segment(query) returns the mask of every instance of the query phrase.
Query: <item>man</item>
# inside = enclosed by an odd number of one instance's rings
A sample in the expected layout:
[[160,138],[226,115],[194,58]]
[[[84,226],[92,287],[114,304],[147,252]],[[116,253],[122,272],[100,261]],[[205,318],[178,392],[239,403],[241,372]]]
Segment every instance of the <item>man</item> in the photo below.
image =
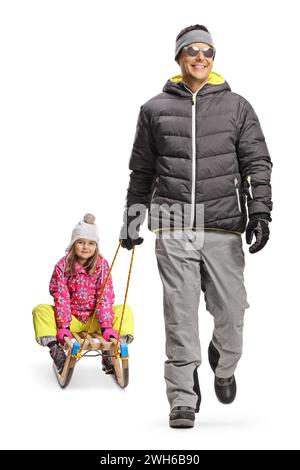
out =
[[[256,239],[249,249],[250,253],[258,252],[268,242],[270,215],[272,209],[270,180],[272,164],[257,115],[248,101],[231,90],[229,85],[222,76],[211,71],[216,52],[211,35],[205,26],[196,25],[183,29],[176,38],[175,59],[181,69],[181,74],[168,80],[161,94],[157,95],[141,107],[129,167],[131,171],[122,230],[120,236],[122,246],[130,249],[144,240],[139,235],[139,228],[144,219],[146,208],[149,208],[149,229],[156,231],[156,253],[159,271],[163,285],[167,360],[165,364],[165,377],[170,408],[169,423],[171,427],[192,427],[201,399],[197,370],[201,362],[198,328],[198,307],[201,288],[205,292],[206,308],[214,316],[214,332],[209,347],[209,362],[215,374],[215,392],[220,402],[227,404],[234,400],[236,393],[235,369],[242,353],[242,341],[244,310],[248,307],[243,277],[244,261],[241,234],[246,230],[246,242],[251,245],[254,234]],[[177,229],[181,236],[174,236]]]

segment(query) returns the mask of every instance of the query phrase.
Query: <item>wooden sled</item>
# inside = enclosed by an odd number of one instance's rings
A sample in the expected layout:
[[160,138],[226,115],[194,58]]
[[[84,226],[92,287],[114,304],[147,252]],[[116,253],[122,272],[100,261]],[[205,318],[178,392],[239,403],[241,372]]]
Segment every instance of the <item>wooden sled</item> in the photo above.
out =
[[61,387],[64,388],[68,385],[72,377],[75,366],[78,361],[81,357],[78,352],[84,342],[84,344],[81,352],[84,357],[84,352],[93,351],[100,353],[103,351],[111,351],[112,356],[113,372],[116,382],[121,388],[125,388],[128,385],[129,379],[128,344],[120,344],[117,350],[117,340],[113,339],[109,342],[105,341],[103,337],[97,333],[90,333],[86,336],[86,332],[81,333],[73,333],[73,338],[77,341],[74,343],[66,337],[64,348],[67,356],[64,366],[61,372],[59,372],[54,363],[53,365],[56,376]]
[[[65,348],[67,356],[63,369],[59,372],[54,363],[54,369],[60,386],[64,388],[69,384],[76,364],[81,357],[84,356],[84,351],[95,351],[101,354],[101,351],[111,351],[111,355],[113,367],[113,373],[116,381],[121,388],[125,388],[128,384],[129,378],[128,347],[127,344],[121,343],[117,344],[117,340],[113,338],[108,343],[103,337],[97,333],[89,333],[83,332],[81,333],[72,333],[75,343],[65,337]],[[91,323],[95,315],[101,300],[103,292],[107,283],[121,245],[121,240],[115,254],[110,268],[100,292],[98,300],[95,307],[93,316],[90,319]],[[126,289],[118,335],[120,338],[120,334],[126,302],[128,291],[135,249],[133,245]]]

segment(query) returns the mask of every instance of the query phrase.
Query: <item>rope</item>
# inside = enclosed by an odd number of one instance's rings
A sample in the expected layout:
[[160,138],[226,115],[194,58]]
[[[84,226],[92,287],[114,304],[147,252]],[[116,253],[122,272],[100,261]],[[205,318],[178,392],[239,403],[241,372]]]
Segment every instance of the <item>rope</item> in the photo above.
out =
[[[90,318],[88,324],[87,331],[85,335],[82,343],[80,349],[77,354],[78,360],[80,360],[82,356],[86,354],[86,353],[82,355],[82,351],[88,335],[90,326],[95,316],[101,300],[102,296],[110,275],[113,267],[121,245],[121,241],[120,241],[109,270],[108,274],[102,287],[93,314]],[[135,246],[133,246],[130,265],[129,270],[127,281],[125,296],[123,304],[120,326],[118,331],[118,335],[115,349],[113,355],[116,355],[118,347],[120,340],[120,333],[123,321],[124,314],[126,303],[128,292],[130,280],[132,268]]]
[[122,311],[121,319],[119,328],[118,333],[117,341],[115,350],[115,352],[117,348],[120,341],[120,334],[123,321],[124,314],[126,303],[128,292],[130,280],[132,269],[134,255],[135,249],[135,245],[133,245],[131,259],[130,264],[127,281],[126,289],[125,294]]
[[[87,350],[86,352],[81,355],[81,357],[95,357],[102,356],[102,353],[94,351],[95,350]],[[95,352],[95,354],[89,354],[87,353],[92,353],[90,352]]]
[[[88,350],[79,357],[76,358],[76,363],[83,357],[96,357],[100,356],[103,357],[103,352],[97,352],[94,350]],[[113,354],[111,355],[105,355],[105,357],[115,357],[115,355]],[[88,354],[90,353],[96,353],[94,354]],[[128,358],[123,358],[126,359]]]
[[96,314],[99,305],[102,298],[103,293],[107,283],[114,264],[119,250],[121,245],[120,241],[119,244],[110,267],[108,274],[102,287],[100,292],[99,297],[94,310],[93,314],[90,318],[88,324],[87,331],[85,335],[79,351],[80,356],[82,351],[88,335],[89,333],[89,329]]

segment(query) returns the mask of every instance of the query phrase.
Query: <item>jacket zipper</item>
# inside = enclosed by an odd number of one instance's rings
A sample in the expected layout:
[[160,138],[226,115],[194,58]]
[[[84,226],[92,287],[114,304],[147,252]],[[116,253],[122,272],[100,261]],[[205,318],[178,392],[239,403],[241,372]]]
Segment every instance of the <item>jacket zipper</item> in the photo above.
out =
[[192,93],[188,88],[184,86],[187,90],[188,92],[192,94],[192,176],[191,199],[191,214],[190,225],[192,229],[193,227],[194,222],[195,204],[195,197],[196,175],[196,99],[197,95],[200,90],[199,89],[196,93]]
[[240,198],[238,186],[238,181],[236,177],[235,176],[234,181],[235,188],[237,199],[238,204],[239,212],[241,212],[241,207]]
[[194,222],[195,202],[195,195],[196,173],[196,93],[192,95],[192,177],[191,200],[191,220],[190,225],[192,229],[193,227]]
[[247,176],[248,186],[249,184],[249,193],[252,200],[253,198],[253,196],[251,182],[251,176],[249,176],[251,175]]

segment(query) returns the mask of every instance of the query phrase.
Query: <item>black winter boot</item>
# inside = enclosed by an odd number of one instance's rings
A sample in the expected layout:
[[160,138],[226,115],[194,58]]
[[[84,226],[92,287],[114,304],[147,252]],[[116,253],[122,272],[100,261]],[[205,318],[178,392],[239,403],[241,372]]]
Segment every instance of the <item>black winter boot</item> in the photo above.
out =
[[195,410],[193,408],[186,406],[178,406],[173,408],[169,416],[169,423],[170,427],[175,428],[189,428],[194,427],[195,414]]
[[63,349],[58,343],[54,343],[50,348],[50,350],[49,352],[59,373],[61,372],[63,368],[65,363],[66,357],[65,353]]
[[109,351],[103,351],[102,354],[102,370],[107,374],[112,374],[114,373],[114,369],[112,361],[111,352]]
[[[220,378],[215,375],[214,387],[216,395],[219,401],[224,404],[229,404],[233,402],[236,396],[236,383],[234,375],[230,377],[226,378]],[[210,365],[214,373],[218,365],[220,355],[218,351],[215,347],[211,341],[208,350],[208,356]]]
[[229,404],[233,402],[235,398],[236,394],[236,383],[234,375],[228,378],[220,378],[216,376],[215,377],[215,381],[214,386],[216,395],[219,401],[224,404]]

